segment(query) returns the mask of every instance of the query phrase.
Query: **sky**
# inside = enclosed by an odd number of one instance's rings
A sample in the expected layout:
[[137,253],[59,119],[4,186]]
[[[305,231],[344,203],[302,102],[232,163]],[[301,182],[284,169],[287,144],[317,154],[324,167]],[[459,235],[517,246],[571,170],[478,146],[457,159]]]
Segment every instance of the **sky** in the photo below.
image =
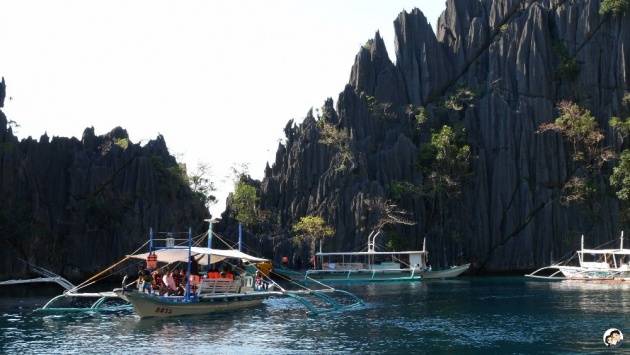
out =
[[336,99],[349,80],[352,65],[360,48],[379,31],[392,61],[396,62],[393,23],[400,12],[420,8],[434,29],[445,4],[445,0],[227,0],[223,1],[199,0],[165,1],[161,0],[32,0],[4,0],[0,23],[0,75],[5,78],[7,89],[4,112],[8,119],[18,123],[13,132],[20,140],[29,137],[38,140],[42,135],[81,138],[85,128],[94,127],[96,135],[104,135],[119,126],[127,130],[131,142],[143,145],[162,133],[171,154],[187,165],[189,173],[195,173],[200,163],[210,167],[211,179],[215,184],[218,203],[210,208],[214,218],[224,212],[227,195],[233,191],[232,170],[246,165],[250,177],[262,180],[266,163],[273,164],[279,142],[284,138],[283,130],[289,120],[301,123],[309,110],[321,107],[327,98]]

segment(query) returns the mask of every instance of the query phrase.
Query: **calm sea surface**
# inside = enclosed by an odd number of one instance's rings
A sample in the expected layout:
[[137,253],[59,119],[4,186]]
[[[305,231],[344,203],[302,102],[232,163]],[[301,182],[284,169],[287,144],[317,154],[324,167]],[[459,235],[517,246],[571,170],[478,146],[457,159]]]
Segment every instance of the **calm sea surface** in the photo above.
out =
[[59,315],[46,315],[32,312],[61,290],[56,287],[42,286],[38,289],[19,290],[19,286],[0,286],[0,353],[13,354],[95,354],[133,353],[138,354],[452,354],[581,354],[630,352],[630,342],[616,349],[606,348],[602,340],[604,332],[610,328],[619,328],[625,336],[630,336],[630,283],[612,284],[538,281],[520,277],[462,277],[449,280],[430,280],[413,283],[384,283],[337,285],[339,289],[350,290],[366,302],[365,307],[311,317],[300,303],[290,298],[268,299],[261,307],[212,315],[163,319],[139,319],[131,309],[114,311]]

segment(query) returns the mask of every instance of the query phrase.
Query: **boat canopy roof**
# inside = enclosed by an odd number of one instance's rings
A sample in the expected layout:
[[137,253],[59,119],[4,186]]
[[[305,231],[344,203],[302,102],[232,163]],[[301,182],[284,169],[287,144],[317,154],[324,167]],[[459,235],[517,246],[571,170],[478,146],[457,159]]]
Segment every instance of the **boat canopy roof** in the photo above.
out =
[[[190,247],[190,255],[197,257],[202,254],[210,255],[210,263],[206,257],[199,260],[199,264],[204,265],[217,263],[225,259],[239,259],[243,261],[256,262],[260,262],[269,261],[267,259],[255,257],[237,250],[214,249],[202,247]],[[169,263],[178,262],[188,262],[189,258],[189,252],[188,247],[180,248],[172,248],[160,249],[153,251],[157,256],[158,262],[164,262]],[[149,253],[142,253],[144,254],[129,255],[129,257],[139,259],[147,259]]]
[[327,253],[321,252],[316,253],[317,256],[357,256],[380,255],[411,255],[422,254],[426,252],[419,250],[417,251],[371,251],[349,252],[331,252]]
[[607,254],[626,255],[630,255],[630,249],[581,249],[583,250],[578,250],[578,253],[585,254]]

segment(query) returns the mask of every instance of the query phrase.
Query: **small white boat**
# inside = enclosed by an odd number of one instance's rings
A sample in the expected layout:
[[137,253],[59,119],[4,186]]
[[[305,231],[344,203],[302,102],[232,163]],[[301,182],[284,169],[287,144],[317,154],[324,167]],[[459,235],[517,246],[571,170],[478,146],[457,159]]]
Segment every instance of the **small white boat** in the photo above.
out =
[[[274,273],[285,279],[301,282],[364,282],[387,281],[418,281],[424,278],[427,273],[426,262],[428,253],[424,244],[423,250],[407,251],[376,251],[376,238],[381,231],[370,233],[368,240],[367,251],[349,252],[322,252],[320,247],[320,252],[316,253],[316,268],[303,272],[284,269],[274,269]],[[448,278],[457,276],[466,271],[470,264],[443,270],[429,272],[429,278]]]
[[[619,248],[597,249],[584,249],[584,236],[582,236],[581,247],[570,259],[550,266],[544,267],[524,276],[528,277],[551,280],[605,281],[615,282],[626,281],[630,281],[630,249],[623,249],[623,232],[622,232]],[[577,258],[578,265],[568,265]]]
[[[302,289],[294,290],[286,290],[267,279],[264,284],[253,275],[242,269],[231,278],[220,277],[208,278],[191,274],[191,260],[196,260],[200,266],[211,265],[221,262],[252,264],[268,261],[265,259],[246,254],[238,250],[217,249],[193,246],[192,233],[189,229],[187,242],[182,245],[176,246],[174,238],[154,239],[151,231],[149,243],[149,252],[143,254],[129,255],[128,258],[147,260],[147,269],[157,268],[157,262],[171,264],[180,263],[187,266],[189,275],[185,284],[185,292],[183,296],[160,295],[154,290],[144,292],[136,287],[136,280],[127,285],[124,277],[122,287],[109,292],[91,293],[80,293],[74,289],[54,298],[38,311],[43,312],[72,312],[88,310],[95,311],[108,299],[114,298],[123,300],[131,304],[140,318],[151,317],[166,317],[212,313],[258,306],[267,298],[287,296],[296,299],[306,306],[312,315],[363,305],[363,302],[351,293],[329,287],[321,290]],[[63,298],[100,297],[90,308],[67,308],[54,306]],[[309,301],[309,297],[318,299],[318,309]],[[339,301],[330,296],[333,294],[342,295],[344,299]],[[212,234],[210,227],[208,245],[211,245],[210,238]],[[163,241],[166,246],[156,246]]]

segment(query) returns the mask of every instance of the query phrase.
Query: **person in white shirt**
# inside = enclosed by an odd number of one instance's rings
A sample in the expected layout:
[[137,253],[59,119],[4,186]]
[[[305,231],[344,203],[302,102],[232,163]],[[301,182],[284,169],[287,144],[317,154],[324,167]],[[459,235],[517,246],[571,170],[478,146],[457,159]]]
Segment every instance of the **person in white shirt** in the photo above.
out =
[[170,295],[168,296],[173,295],[177,293],[177,290],[173,276],[170,270],[166,270],[166,272],[162,280],[163,285],[162,286],[160,290],[160,295],[164,295],[165,294]]

